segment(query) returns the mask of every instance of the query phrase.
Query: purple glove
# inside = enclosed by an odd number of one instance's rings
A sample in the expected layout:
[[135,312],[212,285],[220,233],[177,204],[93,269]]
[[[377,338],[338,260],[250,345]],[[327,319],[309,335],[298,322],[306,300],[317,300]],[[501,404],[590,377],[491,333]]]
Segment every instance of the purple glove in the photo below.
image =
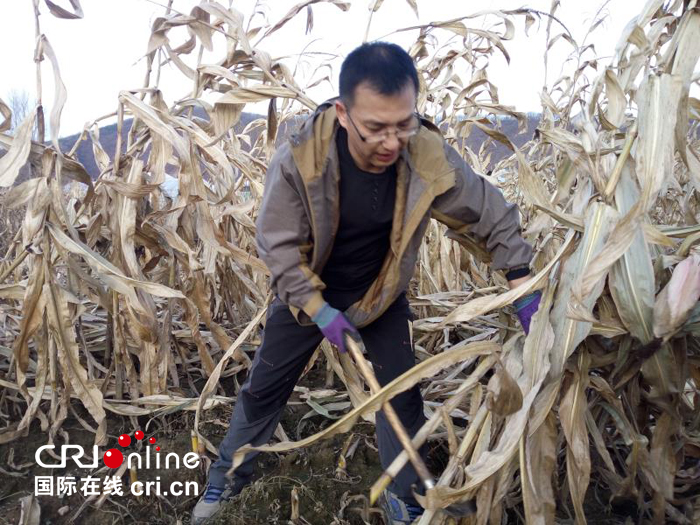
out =
[[347,319],[342,312],[332,307],[327,303],[326,302],[312,319],[313,322],[317,324],[324,336],[343,353],[346,352],[344,338],[344,334],[347,333],[352,337],[359,339],[359,334],[356,329]]
[[533,315],[537,312],[541,299],[541,292],[538,290],[520,298],[514,302],[516,313],[526,335],[529,334],[530,325]]

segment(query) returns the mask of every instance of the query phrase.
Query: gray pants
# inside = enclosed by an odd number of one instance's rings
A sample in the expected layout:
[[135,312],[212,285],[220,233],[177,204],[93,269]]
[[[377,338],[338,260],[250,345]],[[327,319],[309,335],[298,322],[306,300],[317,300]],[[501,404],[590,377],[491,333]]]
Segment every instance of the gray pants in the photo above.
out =
[[[316,326],[299,326],[287,307],[278,298],[269,307],[262,343],[257,351],[247,379],[242,387],[232,414],[228,431],[219,448],[219,458],[212,466],[209,473],[209,483],[222,487],[227,483],[226,472],[230,469],[233,453],[241,446],[249,443],[255,446],[266,444],[272,436],[281,416],[282,411],[308,361],[324,337]],[[406,297],[402,294],[378,320],[359,330],[367,350],[379,383],[383,386],[409,369],[416,363],[408,325],[412,317]],[[394,397],[391,403],[410,435],[414,435],[425,421],[420,391],[417,386]],[[383,414],[378,412],[376,428],[380,460],[383,468],[387,468],[403,449]],[[420,481],[412,466],[407,464],[389,487],[398,496],[414,503],[412,485],[422,494]],[[236,484],[244,484],[252,480],[255,453],[249,453],[234,474]],[[425,457],[425,446],[420,453]]]

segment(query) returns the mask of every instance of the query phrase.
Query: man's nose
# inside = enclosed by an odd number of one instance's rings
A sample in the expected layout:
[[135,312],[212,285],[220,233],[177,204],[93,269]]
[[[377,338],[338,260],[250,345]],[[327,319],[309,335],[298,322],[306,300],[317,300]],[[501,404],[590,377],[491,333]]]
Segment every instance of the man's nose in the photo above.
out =
[[400,140],[397,136],[396,132],[389,132],[383,142],[384,147],[389,150],[393,151],[399,148],[400,144]]

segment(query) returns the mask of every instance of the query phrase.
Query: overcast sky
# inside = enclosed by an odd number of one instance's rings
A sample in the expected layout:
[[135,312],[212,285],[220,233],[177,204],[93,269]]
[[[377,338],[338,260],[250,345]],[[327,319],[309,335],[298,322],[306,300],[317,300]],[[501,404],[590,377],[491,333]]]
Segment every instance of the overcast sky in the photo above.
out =
[[[42,0],[40,22],[42,30],[55,50],[69,96],[63,112],[60,132],[62,136],[81,131],[85,123],[116,110],[118,91],[142,87],[145,71],[145,53],[153,20],[164,12],[164,8],[149,0],[81,0],[85,18],[77,20],[62,20],[51,15]],[[294,54],[303,50],[335,54],[341,57],[363,41],[371,0],[353,0],[349,11],[344,13],[331,4],[313,4],[314,28],[310,35],[304,35],[307,18],[305,11],[260,46],[274,57],[291,56],[285,61],[293,68],[296,64]],[[501,102],[523,111],[540,110],[539,96],[544,80],[544,22],[537,22],[525,37],[523,19],[518,17],[516,38],[505,45],[512,58],[509,66],[501,57],[493,60],[488,74],[499,88]],[[0,60],[0,95],[5,101],[12,90],[27,91],[32,99],[36,97],[36,67],[32,59],[36,42],[32,0],[0,0],[0,47],[3,51]],[[513,9],[526,6],[543,11],[549,11],[551,0],[417,0],[420,18],[416,19],[406,0],[385,0],[380,10],[374,15],[369,39],[381,37],[396,29],[427,22],[454,18],[487,9]],[[610,0],[603,11],[610,15],[602,29],[595,32],[589,43],[595,44],[597,55],[611,57],[624,26],[641,10],[645,2],[638,0]],[[580,44],[602,2],[598,1],[563,0],[557,15]],[[169,64],[163,69],[160,86],[169,104],[188,94],[192,84]],[[298,2],[286,0],[258,1],[270,24],[274,24]],[[550,57],[549,81],[556,79],[571,47],[560,43]],[[317,102],[336,94],[339,59],[332,72],[332,85],[324,84],[309,93]],[[42,68],[44,106],[50,107],[53,99],[53,83],[50,63],[45,59]],[[393,35],[385,39],[407,46],[414,40],[417,32]],[[253,11],[255,0],[238,0],[233,5],[248,18]],[[175,0],[173,6],[176,10],[187,13],[200,2],[189,0]],[[203,62],[215,63],[224,48],[221,40],[213,55],[205,55]],[[304,63],[301,67],[302,76],[310,76],[315,66]],[[171,33],[175,46],[185,40],[184,33]],[[60,5],[70,9],[69,0],[53,0]],[[255,27],[264,21],[259,14],[250,25]],[[196,50],[186,60],[196,64]],[[561,27],[555,24],[554,33],[561,32]],[[229,6],[228,0],[220,0],[222,4]]]

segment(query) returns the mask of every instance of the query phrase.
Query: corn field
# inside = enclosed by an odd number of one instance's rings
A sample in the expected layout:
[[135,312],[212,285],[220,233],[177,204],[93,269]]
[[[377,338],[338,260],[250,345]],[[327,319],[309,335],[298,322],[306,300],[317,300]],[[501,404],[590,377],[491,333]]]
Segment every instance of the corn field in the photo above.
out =
[[[700,523],[700,224],[700,100],[692,95],[700,82],[700,8],[696,0],[650,0],[636,4],[612,58],[597,58],[592,46],[574,41],[557,16],[559,0],[553,0],[549,14],[530,9],[466,12],[463,18],[410,27],[417,37],[410,49],[422,78],[417,111],[438,123],[476,172],[494,182],[521,210],[525,238],[535,247],[534,279],[511,291],[502,275],[489,272],[487,253],[477,238],[449,232],[434,221],[425,240],[410,291],[418,366],[371,396],[348,356],[323,343],[316,354],[340,380],[353,404],[323,430],[300,441],[283,440],[259,449],[282,453],[351,430],[359,420],[371,420],[384,401],[420,383],[428,419],[413,443],[440,438],[449,445],[450,460],[421,502],[427,510],[418,524],[449,523],[440,509],[454,502],[475,499],[479,513],[463,523],[501,524],[513,510],[528,524],[553,524],[562,508],[572,509],[576,524],[587,523],[584,502],[592,484],[603,486],[609,499],[635,502],[637,523]],[[59,148],[60,117],[68,92],[60,77],[60,62],[37,20],[37,84],[41,90],[41,60],[50,62],[56,88],[50,115],[45,116],[41,100],[13,136],[7,133],[12,112],[1,100],[0,175],[4,208],[25,213],[0,259],[0,444],[22,439],[36,419],[50,444],[68,441],[62,425],[75,406],[85,407],[96,446],[106,446],[107,415],[136,416],[195,411],[194,433],[212,456],[217,446],[199,429],[203,412],[227,401],[221,380],[241,381],[254,353],[269,298],[267,268],[256,256],[254,231],[268,164],[283,127],[292,127],[319,104],[306,95],[309,80],[266,52],[265,38],[299,15],[313,27],[313,9],[348,9],[349,3],[336,0],[306,0],[285,13],[273,8],[266,26],[251,29],[250,16],[223,2],[204,1],[184,14],[165,7],[147,44],[147,72],[143,86],[119,93],[116,151],[106,151],[100,143],[98,119],[88,125],[69,152]],[[560,45],[572,50],[564,74],[541,90],[542,110],[535,137],[520,149],[499,129],[499,115],[525,121],[525,115],[501,104],[487,73],[493,56],[505,56],[515,33],[537,27],[547,35],[547,50]],[[167,106],[158,71],[167,63],[191,80],[191,96]],[[525,338],[508,304],[538,288],[544,299]],[[100,174],[94,182],[74,156],[80,141],[90,142]],[[84,16],[78,0],[70,0],[71,9],[34,0],[34,5],[66,21]],[[245,107],[266,101],[268,114],[235,131]],[[180,191],[173,201],[160,192],[167,172],[177,178]],[[492,163],[490,149],[497,141],[511,149],[510,157]],[[481,148],[472,151],[465,140],[476,129],[489,136]],[[16,185],[19,170],[30,162],[36,176]],[[171,40],[171,29],[185,27],[189,40]],[[368,26],[383,1],[368,1]],[[402,453],[388,471],[395,474],[408,460]],[[218,62],[204,63],[202,50],[218,53]],[[121,132],[127,117],[135,119],[124,141]],[[47,116],[51,135],[44,138]]]

